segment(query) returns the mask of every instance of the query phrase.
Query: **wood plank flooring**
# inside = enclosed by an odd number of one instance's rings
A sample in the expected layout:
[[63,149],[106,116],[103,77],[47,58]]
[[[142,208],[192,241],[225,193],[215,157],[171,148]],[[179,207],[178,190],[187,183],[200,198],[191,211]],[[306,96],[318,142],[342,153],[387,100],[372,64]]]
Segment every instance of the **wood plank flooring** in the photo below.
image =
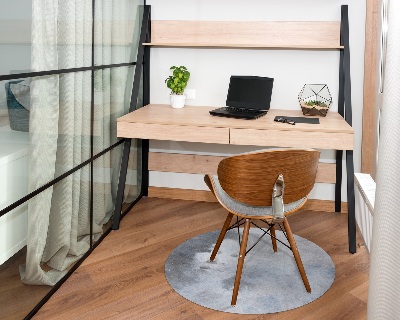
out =
[[172,319],[245,319],[268,319],[272,320],[285,319],[321,319],[328,320],[365,319],[368,286],[369,256],[359,236],[357,239],[359,246],[356,254],[349,254],[347,240],[347,214],[339,214],[323,212],[303,211],[289,217],[293,232],[316,243],[329,253],[336,267],[336,276],[333,286],[319,299],[303,307],[277,314],[263,315],[237,315],[215,311],[193,304],[174,292],[164,277],[164,264],[171,251],[182,242],[196,235],[221,228],[227,213],[216,203],[212,203],[151,198],[143,198],[122,221],[120,230],[111,232],[89,257],[40,310],[34,319]]
[[[36,306],[53,288],[52,286],[42,285],[27,285],[22,283],[19,270],[20,266],[25,264],[26,256],[26,246],[22,249],[6,262],[0,266],[0,320],[17,320],[24,319]],[[52,269],[45,264],[42,264],[43,271],[48,271]],[[67,268],[67,271],[71,269],[74,263]]]
[[16,320],[23,319],[39,302],[52,288],[49,286],[40,286],[26,285],[21,282],[19,271],[19,265],[25,264],[26,248],[24,248],[2,265],[0,267],[0,319],[5,320]]

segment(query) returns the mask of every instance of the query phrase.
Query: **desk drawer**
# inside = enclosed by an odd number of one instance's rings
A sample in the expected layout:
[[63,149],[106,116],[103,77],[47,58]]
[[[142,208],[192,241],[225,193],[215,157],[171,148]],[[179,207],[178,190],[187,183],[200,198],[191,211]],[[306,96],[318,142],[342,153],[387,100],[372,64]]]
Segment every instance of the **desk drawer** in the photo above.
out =
[[304,131],[265,130],[247,129],[231,129],[230,134],[230,143],[236,145],[251,145],[260,146],[283,147],[293,147],[310,148],[323,149],[346,150],[353,150],[353,134],[349,133],[316,132]]
[[153,124],[118,122],[117,125],[117,137],[136,138],[144,139],[165,140],[195,142],[210,143],[229,144],[229,129],[227,128],[204,127],[188,126]]

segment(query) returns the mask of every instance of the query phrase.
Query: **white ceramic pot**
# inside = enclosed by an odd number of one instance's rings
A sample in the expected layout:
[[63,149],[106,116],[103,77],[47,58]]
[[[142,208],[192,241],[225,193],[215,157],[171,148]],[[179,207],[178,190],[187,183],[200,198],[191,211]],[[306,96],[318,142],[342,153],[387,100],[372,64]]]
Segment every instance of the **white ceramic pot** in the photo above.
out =
[[170,97],[170,104],[172,108],[183,108],[185,104],[186,95],[181,95],[171,94]]

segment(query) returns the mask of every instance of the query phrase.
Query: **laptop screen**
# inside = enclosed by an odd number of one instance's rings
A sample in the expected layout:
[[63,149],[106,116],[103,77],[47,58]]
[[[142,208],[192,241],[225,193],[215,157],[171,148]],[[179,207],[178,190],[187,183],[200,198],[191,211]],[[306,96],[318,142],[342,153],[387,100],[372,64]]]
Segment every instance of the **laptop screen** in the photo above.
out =
[[227,106],[232,107],[265,110],[269,110],[272,92],[273,82],[274,78],[251,76],[232,76],[231,75],[226,103]]

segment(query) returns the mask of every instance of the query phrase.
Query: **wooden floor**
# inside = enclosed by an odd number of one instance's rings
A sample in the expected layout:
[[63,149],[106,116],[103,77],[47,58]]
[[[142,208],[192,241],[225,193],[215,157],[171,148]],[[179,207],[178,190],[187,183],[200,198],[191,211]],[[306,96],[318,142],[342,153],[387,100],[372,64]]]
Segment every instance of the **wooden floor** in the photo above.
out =
[[331,288],[319,299],[303,307],[281,313],[266,315],[237,315],[215,311],[194,304],[183,298],[171,289],[164,276],[164,264],[171,251],[182,242],[194,236],[212,230],[220,229],[227,213],[217,204],[213,203],[147,198],[140,201],[121,223],[121,230],[112,232],[103,241],[37,314],[33,319],[172,319],[294,319],[353,320],[366,318],[369,258],[362,241],[358,238],[359,247],[356,254],[348,254],[347,235],[347,214],[305,211],[292,215],[289,219],[293,232],[314,242],[327,251],[333,260],[336,268],[336,278]]
[[19,266],[25,263],[26,251],[25,247],[6,262],[0,266],[0,319],[5,320],[19,320],[24,318],[52,288],[49,286],[38,286],[26,285],[21,282],[19,271]]

